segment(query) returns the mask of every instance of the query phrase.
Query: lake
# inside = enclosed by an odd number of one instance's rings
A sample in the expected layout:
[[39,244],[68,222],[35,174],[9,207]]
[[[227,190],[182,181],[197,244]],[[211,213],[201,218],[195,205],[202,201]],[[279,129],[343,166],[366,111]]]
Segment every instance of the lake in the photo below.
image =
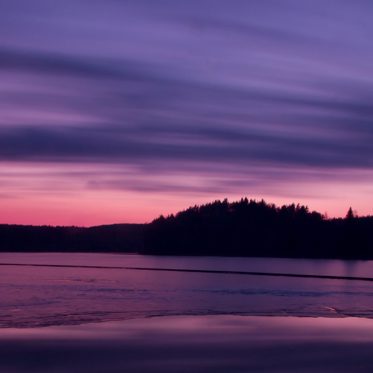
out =
[[[373,372],[373,319],[373,282],[341,279],[262,276],[233,273],[238,271],[322,276],[357,277],[369,278],[373,272],[373,261],[308,260],[290,259],[196,257],[157,257],[136,255],[43,253],[0,253],[0,371],[9,373],[134,372],[215,372]],[[207,271],[223,271],[215,274]]]
[[[373,273],[373,261],[310,260],[253,258],[183,257],[161,257],[132,255],[57,253],[0,253],[0,263],[46,265],[37,267],[29,266],[0,266],[0,328],[24,328],[61,325],[69,325],[133,319],[160,316],[195,315],[236,315],[338,317],[355,316],[373,318],[373,282],[328,279],[238,275],[230,273],[195,273],[176,271],[172,272],[145,270],[113,269],[113,267],[165,268],[233,271],[251,271],[296,274],[344,276],[353,277],[370,277]],[[76,267],[51,267],[47,265],[72,265]],[[84,268],[84,266],[99,266],[107,268]]]
[[318,373],[373,372],[373,320],[361,318],[318,318],[243,316],[222,315],[218,316],[209,316],[172,316],[109,322],[21,329],[13,328],[0,329],[0,371],[7,373],[103,373],[129,372],[134,373],[187,373],[194,372],[227,373],[266,372]]

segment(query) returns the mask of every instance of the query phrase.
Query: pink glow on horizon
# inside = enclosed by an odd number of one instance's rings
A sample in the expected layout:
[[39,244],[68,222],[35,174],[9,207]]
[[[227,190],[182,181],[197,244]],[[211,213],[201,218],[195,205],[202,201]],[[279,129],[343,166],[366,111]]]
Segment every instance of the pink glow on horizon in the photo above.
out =
[[[230,201],[239,200],[242,196],[258,200],[263,198],[266,202],[278,205],[299,203],[330,217],[344,217],[350,205],[360,215],[373,215],[373,185],[369,173],[354,173],[349,181],[337,179],[309,180],[305,174],[304,179],[266,183],[250,186],[232,186],[231,176],[227,175],[225,180],[209,174],[183,172],[167,174],[152,173],[129,168],[124,171],[114,166],[92,164],[88,165],[52,165],[3,163],[0,175],[1,190],[0,195],[1,212],[0,217],[0,224],[65,225],[87,226],[120,223],[143,223],[151,221],[159,216],[178,212],[196,204],[202,204],[226,198]],[[214,184],[225,182],[231,182],[226,189],[226,193],[213,189]]]
[[[0,224],[61,225],[89,226],[105,224],[126,223],[142,223],[149,222],[161,214],[166,215],[183,210],[195,204],[207,203],[217,199],[222,199],[226,196],[194,196],[186,197],[154,195],[146,195],[142,193],[120,193],[107,191],[109,192],[93,193],[88,192],[80,195],[59,197],[37,197],[9,199],[2,200],[2,212],[0,218]],[[342,203],[338,200],[321,200],[311,199],[295,200],[287,198],[264,196],[265,201],[278,205],[294,203],[306,204],[312,210],[316,210],[330,217],[344,217],[350,205],[361,215],[372,215],[372,208],[362,200]],[[228,196],[230,201],[238,200],[241,196]],[[260,200],[262,196],[252,196],[252,198]]]

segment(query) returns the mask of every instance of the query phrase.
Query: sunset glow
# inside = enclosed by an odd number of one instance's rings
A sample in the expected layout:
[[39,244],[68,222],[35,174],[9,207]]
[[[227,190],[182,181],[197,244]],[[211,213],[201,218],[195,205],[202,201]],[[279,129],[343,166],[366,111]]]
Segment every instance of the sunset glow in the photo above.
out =
[[308,3],[291,1],[224,1],[220,0],[186,1],[68,1],[60,2],[14,0],[0,10],[0,223],[91,226],[100,224],[148,222],[162,214],[174,213],[189,206],[225,198],[236,200],[244,196],[278,204],[301,203],[330,217],[343,216],[351,205],[360,215],[373,215],[373,133],[372,128],[373,57],[370,36],[373,31],[371,19],[372,5],[366,2],[315,1]]

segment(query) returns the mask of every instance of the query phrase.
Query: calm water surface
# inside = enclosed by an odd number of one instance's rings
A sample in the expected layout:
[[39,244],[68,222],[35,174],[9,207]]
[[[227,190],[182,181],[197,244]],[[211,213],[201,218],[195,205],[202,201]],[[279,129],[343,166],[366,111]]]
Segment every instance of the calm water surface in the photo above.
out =
[[[78,324],[159,316],[188,315],[220,315],[323,316],[332,317],[355,316],[373,318],[373,283],[361,281],[332,280],[309,278],[264,277],[227,274],[145,271],[117,269],[104,269],[77,267],[73,268],[0,266],[0,327],[29,327]],[[373,261],[307,260],[250,258],[184,257],[158,257],[134,255],[92,254],[44,254],[0,253],[0,263],[88,265],[93,266],[132,266],[141,267],[272,272],[367,277],[373,277]]]
[[141,373],[188,373],[192,372],[225,373],[269,372],[316,373],[371,373],[373,369],[372,351],[373,347],[373,321],[361,318],[309,318],[287,317],[246,317],[228,315],[218,316],[183,316],[139,319],[111,322],[76,325],[53,326],[45,328],[0,329],[0,371],[8,373],[69,373],[73,372],[86,373],[116,373],[120,372]]

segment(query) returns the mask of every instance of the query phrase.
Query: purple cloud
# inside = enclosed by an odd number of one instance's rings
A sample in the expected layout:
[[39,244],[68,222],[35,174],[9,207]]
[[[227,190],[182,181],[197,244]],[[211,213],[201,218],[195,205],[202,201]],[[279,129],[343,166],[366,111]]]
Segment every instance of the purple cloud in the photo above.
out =
[[[109,181],[87,183],[88,187],[111,188],[144,191],[200,191],[204,193],[242,190],[253,184],[258,188],[301,179],[312,183],[315,174],[329,172],[342,183],[341,173],[353,170],[370,171],[373,165],[373,54],[370,38],[373,28],[370,17],[373,5],[365,1],[314,1],[308,4],[292,0],[281,1],[205,0],[178,2],[168,0],[98,1],[68,1],[53,5],[47,0],[35,0],[32,5],[26,0],[15,0],[1,8],[0,16],[0,162],[23,162],[127,165],[136,169],[131,181],[109,176]],[[183,187],[169,179],[181,169],[188,169],[188,174],[199,178],[209,169],[219,183],[215,185],[197,184]],[[143,182],[148,167],[163,170],[164,180]],[[251,174],[233,185],[228,179],[226,168],[233,174]],[[282,176],[272,177],[274,168],[279,169]]]

